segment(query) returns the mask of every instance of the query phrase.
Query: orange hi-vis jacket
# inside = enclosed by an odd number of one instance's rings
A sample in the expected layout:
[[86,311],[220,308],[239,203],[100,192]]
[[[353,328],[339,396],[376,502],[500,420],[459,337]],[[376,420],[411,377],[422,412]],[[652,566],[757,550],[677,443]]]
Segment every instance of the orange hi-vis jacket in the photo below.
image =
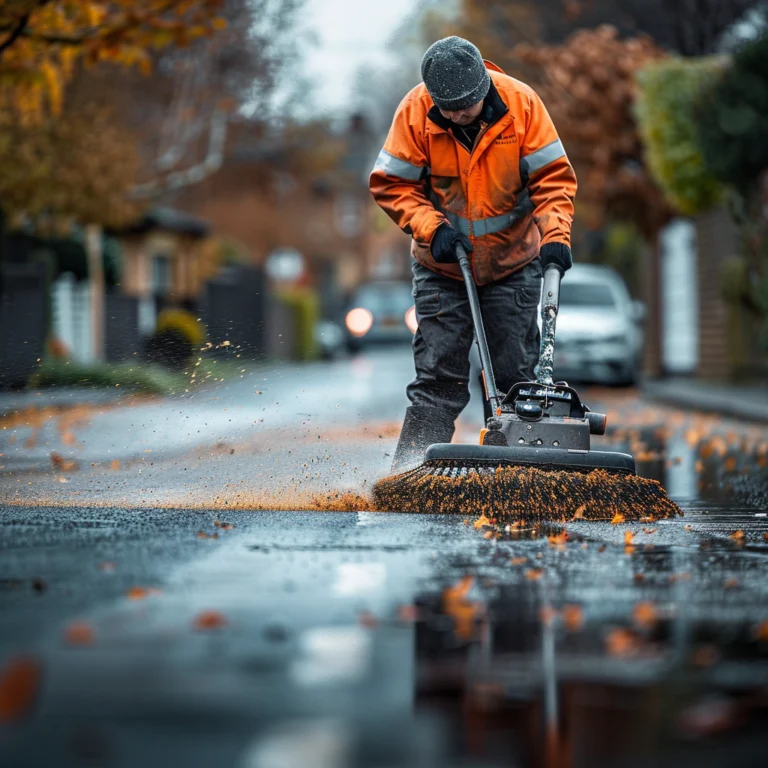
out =
[[486,100],[495,99],[495,109],[480,115],[495,114],[491,124],[483,122],[471,152],[452,135],[453,124],[441,116],[423,84],[412,89],[399,105],[385,143],[370,177],[370,189],[378,204],[402,230],[413,237],[411,252],[416,260],[436,272],[461,279],[458,264],[438,264],[431,256],[429,245],[438,226],[446,221],[473,241],[472,263],[475,280],[479,285],[503,279],[537,257],[541,246],[551,242],[569,245],[577,180],[553,123],[540,98],[529,86],[505,74],[497,66],[486,60],[493,86]]

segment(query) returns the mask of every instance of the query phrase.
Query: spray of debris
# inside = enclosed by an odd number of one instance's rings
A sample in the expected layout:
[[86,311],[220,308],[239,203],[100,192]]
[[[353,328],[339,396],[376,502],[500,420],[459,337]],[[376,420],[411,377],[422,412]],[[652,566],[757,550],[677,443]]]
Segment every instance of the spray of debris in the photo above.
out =
[[374,507],[379,510],[442,514],[455,512],[479,514],[494,518],[499,522],[569,521],[574,519],[597,520],[613,520],[617,515],[626,520],[651,520],[675,517],[683,514],[657,481],[632,475],[614,474],[599,469],[587,472],[508,466],[477,468],[450,466],[442,463],[438,466],[427,464],[407,472],[382,479],[373,488]]

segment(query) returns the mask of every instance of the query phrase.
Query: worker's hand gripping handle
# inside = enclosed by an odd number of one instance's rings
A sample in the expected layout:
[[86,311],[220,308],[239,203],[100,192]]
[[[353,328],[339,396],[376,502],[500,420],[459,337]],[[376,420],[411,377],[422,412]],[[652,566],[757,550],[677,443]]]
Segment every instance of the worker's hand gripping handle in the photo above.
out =
[[560,283],[563,273],[559,267],[551,265],[545,271],[543,283],[543,290],[541,302],[542,314],[541,342],[538,367],[537,383],[547,385],[553,385],[554,353],[556,322],[559,309],[559,301]]
[[468,255],[463,247],[459,243],[456,247],[457,260],[463,276],[469,300],[477,344],[482,366],[487,399],[490,405],[491,413],[495,414],[501,403],[502,399],[497,391],[493,369],[488,348],[478,297],[470,262]]

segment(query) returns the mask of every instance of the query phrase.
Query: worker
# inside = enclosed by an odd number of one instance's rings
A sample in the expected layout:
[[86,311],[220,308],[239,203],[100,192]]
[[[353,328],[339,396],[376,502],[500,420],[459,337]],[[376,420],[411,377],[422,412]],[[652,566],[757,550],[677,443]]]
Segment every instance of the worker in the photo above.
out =
[[370,189],[377,203],[404,232],[411,236],[413,291],[418,327],[413,342],[416,377],[407,387],[408,407],[392,464],[395,473],[420,463],[429,444],[451,442],[457,418],[469,401],[470,351],[474,334],[470,308],[457,259],[457,245],[463,246],[470,256],[499,389],[506,393],[516,382],[533,380],[540,339],[537,318],[543,270],[554,264],[563,273],[572,266],[570,236],[577,185],[575,174],[545,106],[533,89],[482,58],[477,46],[455,35],[435,42],[424,54],[421,64],[422,83],[411,90],[401,102],[370,177]]

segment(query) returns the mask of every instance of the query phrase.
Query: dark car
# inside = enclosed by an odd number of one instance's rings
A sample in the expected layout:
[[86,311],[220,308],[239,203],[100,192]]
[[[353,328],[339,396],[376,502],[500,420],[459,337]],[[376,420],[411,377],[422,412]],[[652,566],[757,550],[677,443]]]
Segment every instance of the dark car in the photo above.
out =
[[410,342],[416,330],[416,318],[411,283],[403,281],[377,281],[363,284],[353,294],[345,320],[348,347],[353,351],[357,351],[370,344],[386,342]]

